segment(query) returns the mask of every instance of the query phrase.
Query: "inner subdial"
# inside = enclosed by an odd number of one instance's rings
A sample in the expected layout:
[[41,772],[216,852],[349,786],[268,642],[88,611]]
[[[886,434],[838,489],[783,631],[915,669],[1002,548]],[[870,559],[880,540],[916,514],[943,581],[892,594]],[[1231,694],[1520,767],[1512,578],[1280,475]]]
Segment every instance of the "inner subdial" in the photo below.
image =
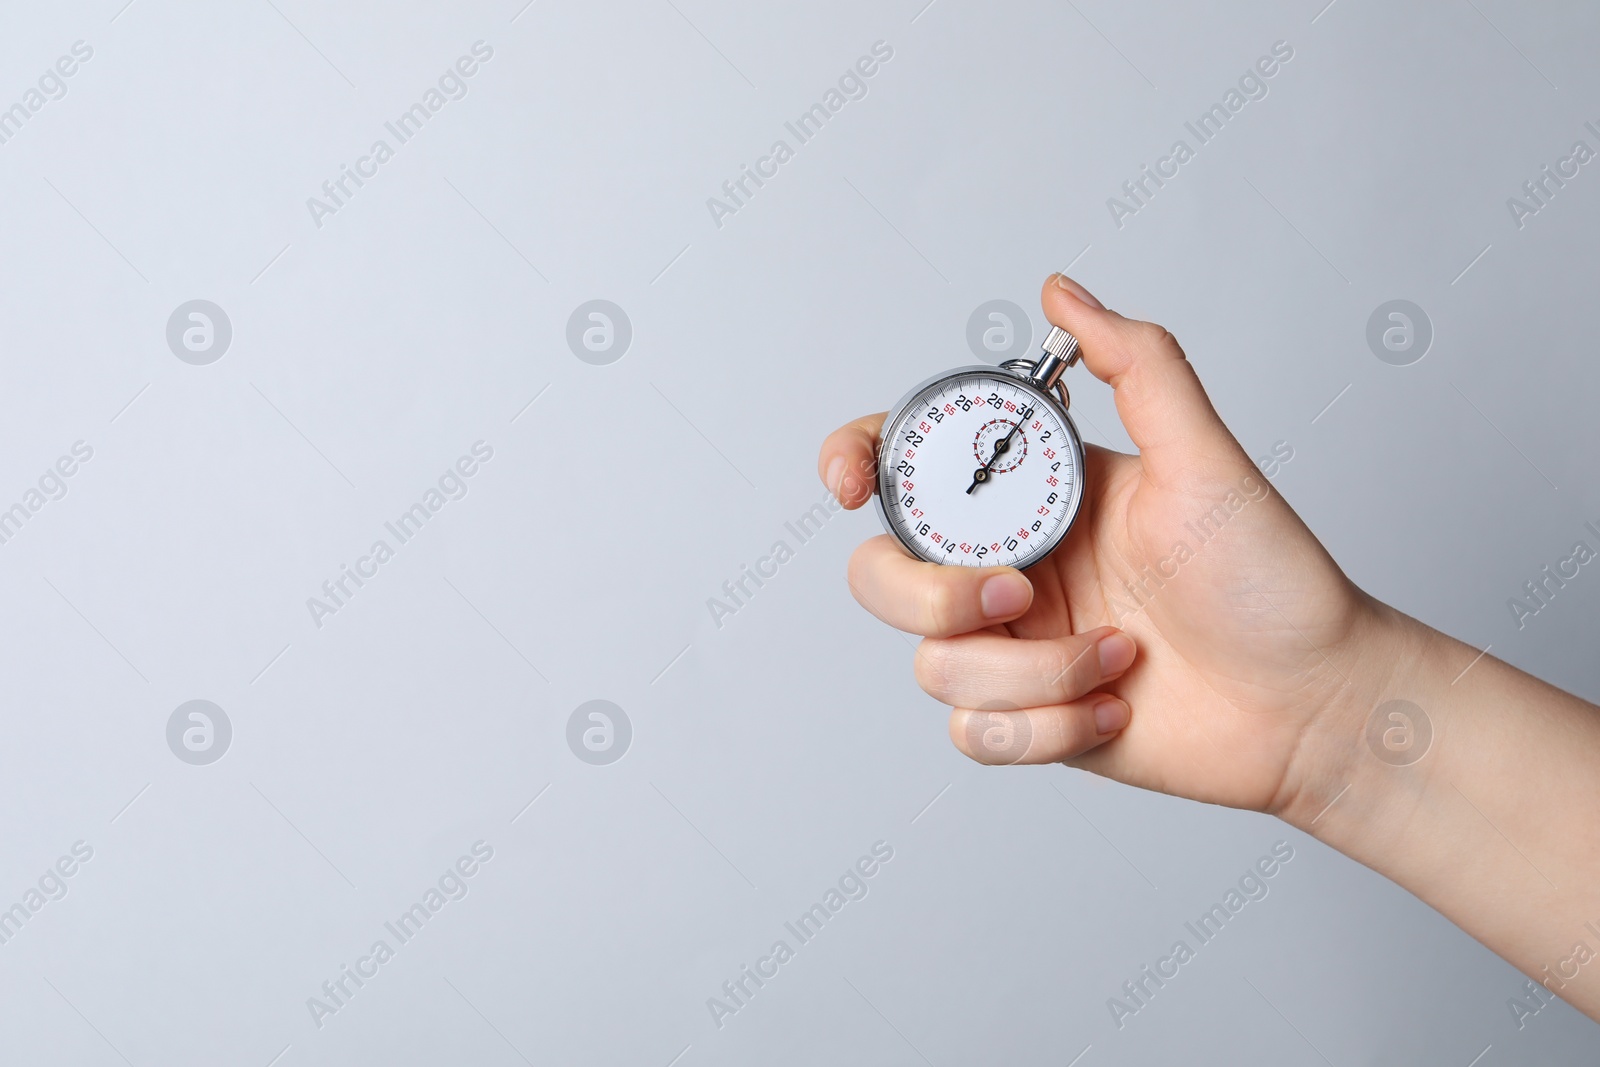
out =
[[[974,457],[980,468],[993,457],[996,445],[1021,425],[1018,417],[1014,416],[1009,419],[997,418],[986,421],[979,429],[974,440]],[[1028,446],[1026,431],[1020,429],[1011,438],[1004,452],[999,455],[990,469],[991,474],[1005,473],[1017,469],[1026,458]]]

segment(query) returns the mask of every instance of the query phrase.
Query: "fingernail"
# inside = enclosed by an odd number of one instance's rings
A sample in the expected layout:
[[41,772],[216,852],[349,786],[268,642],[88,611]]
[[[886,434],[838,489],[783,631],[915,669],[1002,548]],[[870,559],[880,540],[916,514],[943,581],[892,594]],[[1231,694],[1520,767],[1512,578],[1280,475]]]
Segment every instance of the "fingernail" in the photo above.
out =
[[993,619],[1014,617],[1024,611],[1031,601],[1032,591],[1030,583],[1019,573],[1009,572],[993,576],[982,584],[980,596],[981,608],[985,617]]
[[1100,640],[1097,644],[1101,678],[1110,678],[1120,674],[1132,664],[1136,654],[1136,646],[1132,639],[1121,633],[1115,633]]
[[1118,731],[1126,726],[1130,717],[1130,709],[1126,703],[1116,697],[1107,697],[1094,705],[1094,715],[1097,734],[1104,735]]
[[1077,282],[1063,274],[1054,275],[1057,286],[1065,290],[1082,302],[1098,310],[1104,310],[1104,305],[1092,294]]
[[842,502],[842,483],[846,460],[844,456],[840,455],[833,458],[828,465],[825,478],[826,486],[833,495]]

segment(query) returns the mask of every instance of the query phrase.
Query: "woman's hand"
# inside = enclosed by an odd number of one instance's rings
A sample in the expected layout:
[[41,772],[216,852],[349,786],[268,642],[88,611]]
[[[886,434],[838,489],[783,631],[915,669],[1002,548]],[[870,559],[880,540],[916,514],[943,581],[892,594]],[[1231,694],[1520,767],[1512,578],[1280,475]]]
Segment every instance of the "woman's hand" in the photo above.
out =
[[[1119,415],[1141,454],[1128,456],[1090,448],[1084,506],[1067,540],[1025,577],[1013,570],[937,566],[911,559],[886,535],[865,542],[851,560],[850,583],[858,601],[890,624],[925,635],[915,667],[922,688],[952,707],[951,734],[958,747],[980,762],[1064,762],[1144,788],[1275,814],[1406,887],[1562,999],[1599,1020],[1600,850],[1593,845],[1600,803],[1600,709],[1394,611],[1356,589],[1224,428],[1175,340],[1162,328],[1109,313],[1069,279],[1056,277],[1043,290],[1046,317],[1078,337],[1088,369],[1113,387]],[[870,500],[880,415],[837,430],[824,444],[818,468],[847,508]],[[1417,750],[1385,751],[1392,730],[1420,740]]]
[[[1110,312],[1068,278],[1054,275],[1042,289],[1045,317],[1078,337],[1087,369],[1113,387],[1119,416],[1141,453],[1135,457],[1088,446],[1085,503],[1067,540],[1026,575],[1012,569],[946,567],[914,560],[887,534],[863,543],[850,561],[849,583],[858,601],[885,622],[925,637],[916,660],[917,680],[928,693],[952,707],[950,736],[967,755],[986,763],[1065,762],[1127,783],[1204,801],[1277,813],[1290,805],[1312,777],[1328,778],[1326,763],[1302,758],[1337,730],[1333,751],[1346,750],[1390,671],[1380,624],[1390,614],[1351,583],[1223,425],[1175,338],[1161,327]],[[872,497],[881,414],[859,420],[831,434],[822,446],[818,471],[846,508],[860,507]]]

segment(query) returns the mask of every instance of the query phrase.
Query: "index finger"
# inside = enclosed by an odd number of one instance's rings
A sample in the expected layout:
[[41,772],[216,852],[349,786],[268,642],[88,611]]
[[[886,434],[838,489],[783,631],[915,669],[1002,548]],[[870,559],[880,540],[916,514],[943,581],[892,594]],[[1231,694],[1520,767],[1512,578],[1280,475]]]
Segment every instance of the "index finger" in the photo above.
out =
[[826,487],[848,511],[858,508],[870,500],[875,490],[879,434],[887,412],[882,412],[857,419],[830,434],[823,442],[818,459],[818,472]]

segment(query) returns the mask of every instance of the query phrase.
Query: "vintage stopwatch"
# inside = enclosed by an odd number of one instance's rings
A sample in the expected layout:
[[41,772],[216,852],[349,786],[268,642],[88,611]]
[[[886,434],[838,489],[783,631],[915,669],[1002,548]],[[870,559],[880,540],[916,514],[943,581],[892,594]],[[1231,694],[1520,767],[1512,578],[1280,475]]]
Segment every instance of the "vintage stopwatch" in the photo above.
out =
[[937,376],[914,388],[885,419],[878,460],[878,507],[884,526],[914,555],[929,562],[967,566],[1011,566],[1022,570],[1042,560],[1065,538],[1079,511],[1083,496],[1085,466],[1082,441],[1069,415],[1070,395],[1059,379],[1079,358],[1077,339],[1055,326],[1043,342],[1043,354],[1035,361],[1009,360],[998,366],[965,366]]

